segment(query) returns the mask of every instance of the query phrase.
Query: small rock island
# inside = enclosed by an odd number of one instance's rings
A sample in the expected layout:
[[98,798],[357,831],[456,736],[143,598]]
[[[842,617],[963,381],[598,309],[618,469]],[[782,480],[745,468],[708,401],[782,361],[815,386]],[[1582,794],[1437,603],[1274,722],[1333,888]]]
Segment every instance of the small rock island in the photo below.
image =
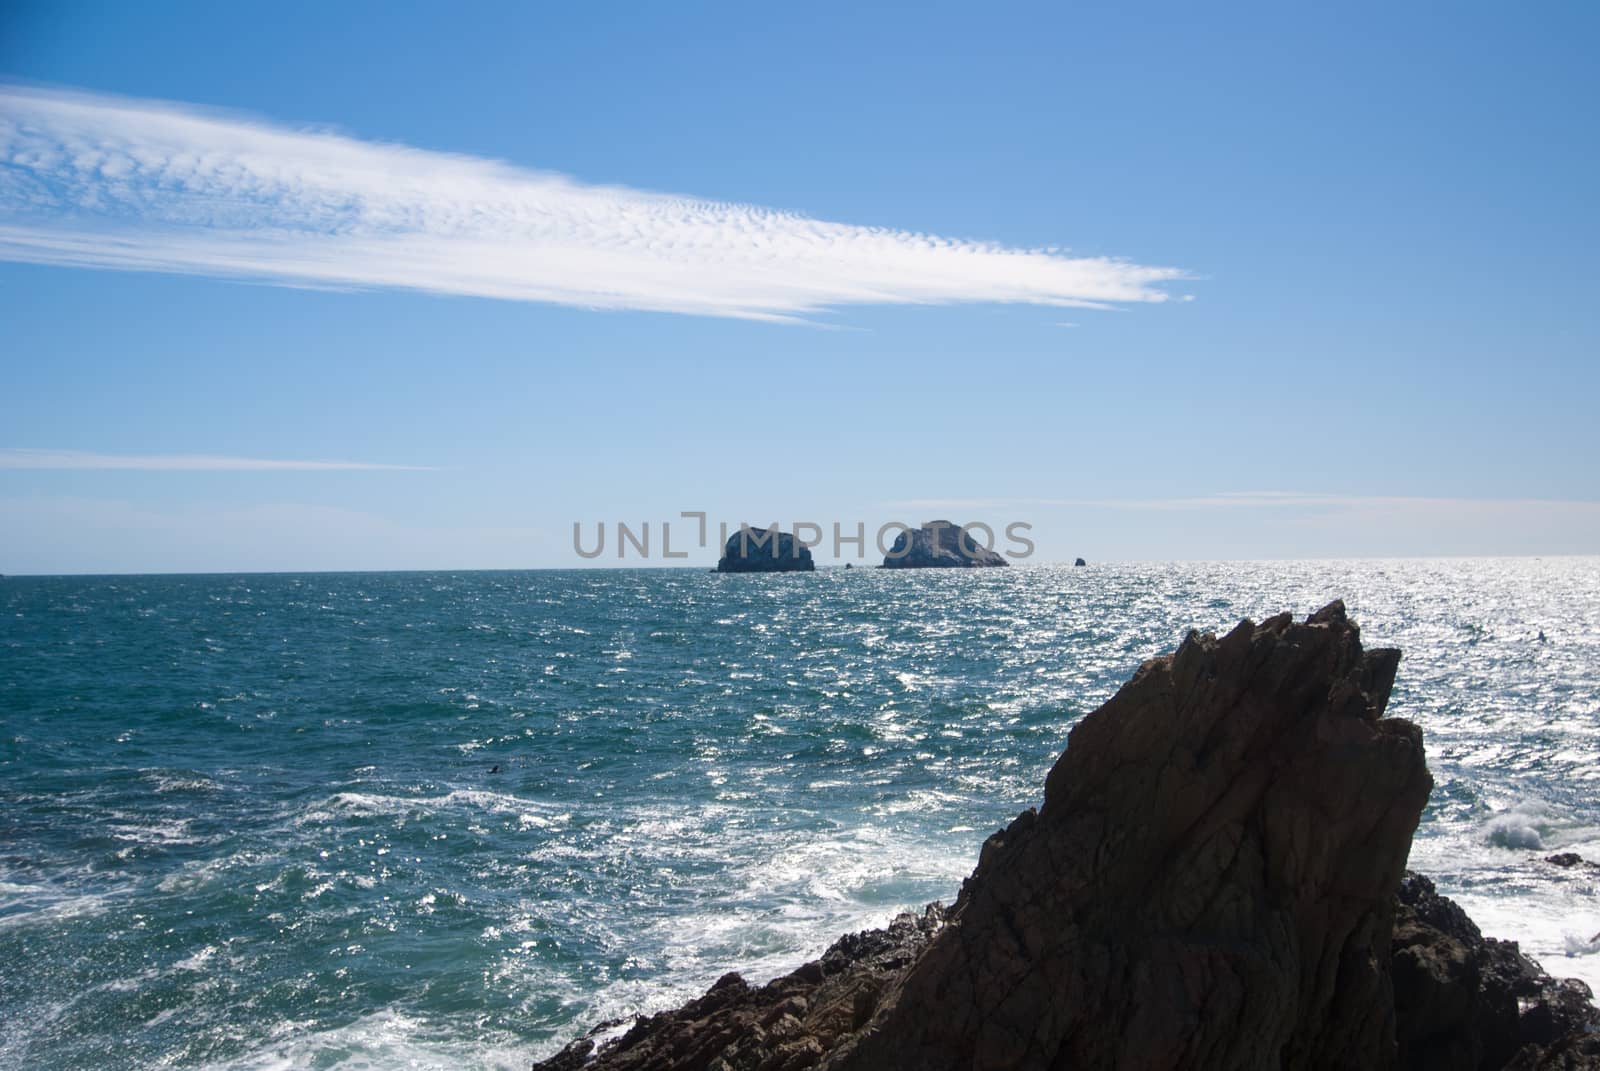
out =
[[984,546],[973,533],[964,533],[960,526],[946,520],[934,520],[923,524],[918,530],[902,530],[885,558],[883,568],[945,568],[1004,567],[1010,564],[1002,555]]
[[810,549],[796,540],[793,534],[784,532],[775,527],[768,529],[742,527],[727,539],[722,556],[714,571],[721,573],[757,573],[803,571],[815,571],[815,565]]

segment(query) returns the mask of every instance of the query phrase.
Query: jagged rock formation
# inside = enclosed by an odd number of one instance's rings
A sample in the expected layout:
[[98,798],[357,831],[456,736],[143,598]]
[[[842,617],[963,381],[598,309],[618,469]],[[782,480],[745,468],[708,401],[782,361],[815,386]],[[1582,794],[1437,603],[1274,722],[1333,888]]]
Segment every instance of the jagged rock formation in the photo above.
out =
[[1356,1068],[1458,1071],[1600,1067],[1586,988],[1547,979],[1509,944],[1488,941],[1422,878],[1400,884],[1412,834],[1431,787],[1416,726],[1383,716],[1400,656],[1396,650],[1365,651],[1342,605],[1336,602],[1300,624],[1286,614],[1218,636],[1191,633],[1174,654],[1145,663],[1112,700],[1078,724],[1046,782],[1044,801],[985,842],[978,865],[949,911],[901,917],[886,931],[846,938],[819,961],[757,990],[732,975],[685,1008],[646,1019],[596,1053],[581,1041],[540,1068],[604,1071],[799,1071],[965,1071],[969,1069]]
[[949,568],[1009,566],[1009,562],[1001,555],[980,543],[981,532],[964,532],[962,527],[948,521],[936,520],[924,523],[918,530],[902,530],[886,555],[883,564],[884,568]]
[[1399,659],[1397,650],[1365,652],[1338,602],[1299,625],[1283,614],[1259,625],[1244,621],[1225,637],[1191,634],[1174,655],[1147,662],[1114,698],[1078,725],[1046,783],[1044,804],[989,840],[951,915],[954,919],[836,1066],[881,1069],[1005,1067],[1189,1068],[1380,1067],[1393,1046],[1394,1024],[1385,963],[1395,895],[1417,821],[1431,788],[1418,730],[1408,722],[1381,719]]
[[729,573],[804,571],[814,571],[815,567],[810,549],[796,540],[793,534],[784,532],[775,527],[769,529],[741,526],[740,530],[728,537],[723,554],[716,567],[716,572]]

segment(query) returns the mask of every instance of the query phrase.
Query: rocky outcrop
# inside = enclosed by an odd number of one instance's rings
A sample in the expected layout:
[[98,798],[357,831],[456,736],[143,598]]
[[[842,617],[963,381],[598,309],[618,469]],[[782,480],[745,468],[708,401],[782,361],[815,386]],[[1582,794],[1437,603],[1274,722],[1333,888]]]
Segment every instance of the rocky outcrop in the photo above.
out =
[[1576,853],[1570,852],[1564,852],[1545,857],[1545,862],[1566,869],[1600,870],[1600,865],[1586,860]]
[[926,523],[916,530],[902,530],[886,555],[883,564],[884,568],[955,568],[1008,566],[1009,562],[1000,554],[984,546],[982,529],[967,531],[949,521],[935,520]]
[[1110,701],[1079,723],[1047,779],[1043,804],[989,839],[952,909],[899,918],[888,930],[846,938],[817,962],[756,990],[730,975],[697,1002],[646,1020],[592,1054],[581,1041],[543,1068],[750,1071],[820,1067],[853,1071],[1098,1068],[1410,1068],[1431,1070],[1588,1067],[1587,992],[1548,980],[1510,945],[1486,940],[1422,879],[1401,880],[1411,837],[1431,787],[1417,728],[1383,716],[1400,656],[1396,650],[1364,650],[1342,604],[1335,603],[1299,624],[1286,615],[1240,625],[1224,636],[1191,634],[1174,654],[1147,662]]
[[1392,943],[1391,968],[1397,1018],[1399,1067],[1420,1071],[1519,1068],[1600,1068],[1600,1036],[1593,1033],[1600,1020],[1587,986],[1577,981],[1551,979],[1512,942],[1485,938],[1459,905],[1437,894],[1432,882],[1422,875],[1407,874],[1401,886]]
[[737,972],[722,976],[706,994],[678,1009],[639,1020],[627,1033],[600,1049],[599,1059],[590,1059],[597,1047],[591,1038],[580,1039],[549,1060],[535,1066],[535,1071],[574,1071],[579,1068],[609,1071],[705,1071],[709,1068],[787,1070],[815,1067],[836,1044],[862,1029],[885,992],[926,947],[945,921],[944,909],[932,903],[919,915],[901,914],[885,929],[846,935],[817,959],[761,987],[750,987]]
[[814,571],[815,567],[810,549],[798,541],[792,533],[783,532],[776,527],[766,529],[742,526],[725,543],[724,552],[716,567],[716,572],[729,573]]
[[1246,620],[1224,637],[1190,634],[1174,655],[1147,662],[1114,698],[1079,724],[1047,780],[1043,805],[989,840],[952,913],[952,923],[910,971],[872,1024],[837,1057],[836,1066],[883,1069],[999,1067],[1176,1068],[1381,1067],[1394,1046],[1394,1022],[1386,965],[1394,899],[1416,823],[1431,787],[1417,728],[1382,716],[1399,658],[1395,650],[1362,651],[1357,630],[1337,602],[1299,625],[1284,614],[1257,625]]
[[1074,562],[1074,567],[1087,567],[1087,561],[1081,557],[1077,557]]

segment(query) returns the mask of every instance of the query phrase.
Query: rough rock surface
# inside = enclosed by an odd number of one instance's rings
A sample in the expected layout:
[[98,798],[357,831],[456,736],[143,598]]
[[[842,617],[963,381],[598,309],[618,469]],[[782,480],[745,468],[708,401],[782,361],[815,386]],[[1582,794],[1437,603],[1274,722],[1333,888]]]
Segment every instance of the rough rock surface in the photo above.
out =
[[885,990],[915,960],[944,922],[944,909],[932,903],[919,915],[901,914],[885,929],[845,935],[819,958],[759,988],[749,986],[736,972],[723,976],[706,994],[678,1009],[639,1020],[626,1034],[602,1047],[598,1059],[591,1059],[596,1047],[592,1039],[580,1039],[550,1059],[534,1066],[536,1071],[574,1071],[578,1068],[613,1071],[696,1071],[739,1069],[786,1071],[815,1067],[830,1049],[862,1027],[875,1011]]
[[1394,1049],[1393,1005],[1386,967],[1394,900],[1414,830],[1431,788],[1419,731],[1408,722],[1381,719],[1400,656],[1393,649],[1363,653],[1357,630],[1338,602],[1298,625],[1286,613],[1260,624],[1244,621],[1223,638],[1191,633],[1174,655],[1147,662],[1114,698],[1079,724],[1047,780],[1043,805],[989,840],[952,913],[952,923],[909,972],[878,1018],[837,1057],[837,1067],[884,1069],[1037,1067],[1154,1068],[1381,1067]]
[[1402,883],[1392,945],[1392,974],[1398,1025],[1399,1066],[1417,1071],[1516,1068],[1600,1068],[1600,1036],[1593,1033],[1600,1020],[1587,986],[1575,980],[1557,981],[1546,974],[1512,942],[1487,939],[1459,906],[1437,893],[1431,881],[1422,875],[1408,873]]
[[964,533],[962,527],[949,521],[937,520],[927,522],[918,529],[901,531],[883,561],[884,568],[949,568],[1009,566],[1009,562],[1000,554],[983,546],[986,535],[981,529]]
[[952,909],[899,918],[888,930],[846,937],[818,961],[756,990],[730,975],[685,1008],[639,1021],[623,1038],[598,1048],[585,1039],[540,1066],[541,1071],[867,1069],[1393,1068],[1447,1070],[1600,1068],[1586,989],[1548,979],[1510,944],[1484,940],[1463,913],[1419,877],[1401,881],[1410,840],[1431,786],[1416,727],[1383,715],[1400,655],[1394,650],[1363,651],[1357,629],[1336,602],[1300,624],[1285,615],[1239,626],[1222,638],[1191,633],[1175,654],[1147,662],[1118,694],[1077,726],[1047,780],[1044,802],[989,839]]
[[717,564],[716,571],[726,573],[814,571],[815,567],[810,549],[797,541],[792,533],[783,532],[775,527],[769,529],[742,527],[727,539],[723,555]]
[[1576,853],[1570,852],[1564,852],[1545,857],[1545,862],[1567,869],[1577,868],[1582,869],[1600,869],[1600,865],[1586,860]]

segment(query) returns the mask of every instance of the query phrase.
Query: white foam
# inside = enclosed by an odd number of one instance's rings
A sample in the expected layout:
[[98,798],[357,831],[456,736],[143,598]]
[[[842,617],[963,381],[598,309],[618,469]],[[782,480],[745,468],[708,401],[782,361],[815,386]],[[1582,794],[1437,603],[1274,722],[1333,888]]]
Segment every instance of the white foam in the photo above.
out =
[[207,962],[212,959],[218,950],[216,946],[207,945],[189,956],[172,964],[173,970],[182,971],[199,971],[203,970]]
[[534,1058],[534,1050],[504,1038],[489,1036],[442,1038],[423,1021],[396,1011],[386,1010],[333,1029],[307,1030],[304,1023],[284,1021],[273,1032],[281,1038],[243,1056],[206,1066],[202,1071],[298,1071],[312,1067],[325,1071],[441,1071],[525,1071]]
[[11,929],[77,920],[101,914],[107,910],[111,898],[109,894],[73,894],[45,886],[17,887],[26,890],[2,903],[9,909],[7,914],[0,916],[0,929]]
[[1593,990],[1600,993],[1600,943],[1589,939],[1590,935],[1600,936],[1600,917],[1590,887],[1542,884],[1530,891],[1519,890],[1503,895],[1487,892],[1441,890],[1458,902],[1486,936],[1517,941],[1522,950],[1534,958],[1548,974],[1556,978],[1573,977],[1585,982]]
[[1491,844],[1501,847],[1513,849],[1539,850],[1544,848],[1544,830],[1540,828],[1539,824],[1522,815],[1506,815],[1495,819],[1488,824],[1487,831],[1487,838]]
[[309,824],[324,824],[341,817],[370,817],[430,814],[452,809],[491,814],[516,815],[520,818],[558,810],[548,802],[527,799],[513,794],[479,789],[454,789],[442,795],[428,796],[407,796],[349,791],[335,793],[294,817],[290,823],[297,827]]
[[1565,955],[1570,958],[1593,955],[1600,953],[1600,931],[1593,936],[1585,937],[1575,933],[1566,934],[1564,938]]
[[1562,809],[1540,800],[1523,800],[1494,815],[1484,826],[1484,835],[1488,843],[1497,847],[1522,851],[1542,851],[1571,845],[1593,835],[1593,829]]

